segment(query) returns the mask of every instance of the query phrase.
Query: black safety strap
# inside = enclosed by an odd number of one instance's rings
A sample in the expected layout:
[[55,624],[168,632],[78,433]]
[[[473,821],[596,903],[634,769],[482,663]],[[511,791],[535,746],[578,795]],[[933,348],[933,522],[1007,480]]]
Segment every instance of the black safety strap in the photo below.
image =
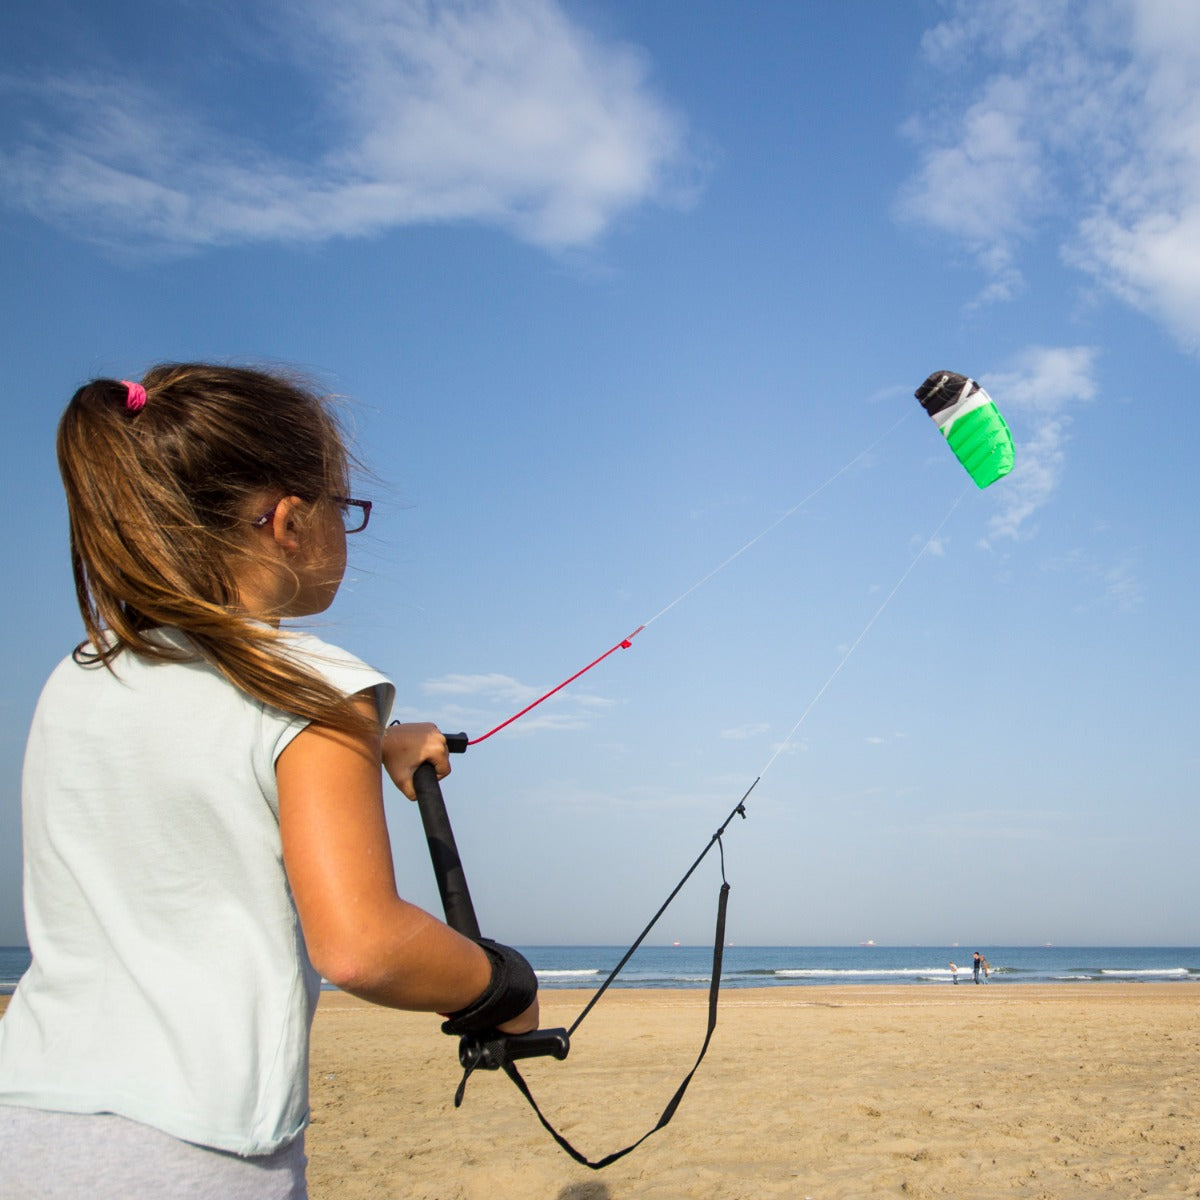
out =
[[[597,1171],[624,1157],[671,1121],[708,1049],[716,1025],[723,956],[729,887],[726,877],[722,836],[736,815],[745,818],[745,801],[758,783],[757,777],[661,906],[582,1011],[569,1030],[544,1030],[512,1037],[497,1034],[495,1038],[462,1037],[458,1055],[465,1070],[454,1097],[455,1108],[462,1104],[468,1079],[477,1068],[503,1069],[531,1105],[540,1122],[565,1152],[582,1165]],[[696,1061],[664,1109],[657,1123],[635,1142],[594,1162],[577,1150],[547,1121],[514,1063],[516,1057],[552,1056],[561,1060],[566,1057],[571,1036],[619,974],[715,844],[719,848],[722,883],[719,893],[706,1033]],[[448,923],[457,930],[478,940],[479,928],[433,765],[425,762],[413,773],[415,790]],[[465,734],[447,735],[448,749],[461,753],[469,742]]]
[[716,1027],[723,954],[727,904],[730,885],[723,878],[719,895],[708,1006],[708,1022],[704,1040],[695,1063],[680,1084],[655,1125],[633,1143],[596,1161],[587,1158],[553,1127],[538,1106],[527,1084],[512,1061],[506,1060],[503,1064],[503,1069],[529,1103],[543,1126],[566,1153],[577,1162],[594,1170],[600,1170],[626,1156],[671,1121],[706,1053]]

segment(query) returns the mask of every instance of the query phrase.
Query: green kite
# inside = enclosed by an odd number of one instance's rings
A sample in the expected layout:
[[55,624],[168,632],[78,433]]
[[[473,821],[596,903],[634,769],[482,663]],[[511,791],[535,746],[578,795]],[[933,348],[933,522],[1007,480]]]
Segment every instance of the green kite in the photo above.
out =
[[929,376],[916,392],[916,397],[937,425],[958,458],[979,488],[984,488],[1011,472],[1014,461],[1013,441],[1006,422],[989,395],[977,382],[960,374],[940,370]]

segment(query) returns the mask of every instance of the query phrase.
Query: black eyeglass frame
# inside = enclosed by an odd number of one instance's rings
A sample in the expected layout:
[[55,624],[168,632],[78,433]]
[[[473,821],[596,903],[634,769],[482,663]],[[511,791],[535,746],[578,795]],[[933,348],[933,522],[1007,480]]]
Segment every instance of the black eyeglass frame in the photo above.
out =
[[[347,497],[333,496],[328,498],[345,510],[356,507],[361,513],[361,523],[351,527],[344,528],[347,535],[363,531],[368,525],[373,505],[373,501]],[[255,519],[252,523],[253,528],[263,528],[273,519],[275,511],[274,507],[270,511]]]

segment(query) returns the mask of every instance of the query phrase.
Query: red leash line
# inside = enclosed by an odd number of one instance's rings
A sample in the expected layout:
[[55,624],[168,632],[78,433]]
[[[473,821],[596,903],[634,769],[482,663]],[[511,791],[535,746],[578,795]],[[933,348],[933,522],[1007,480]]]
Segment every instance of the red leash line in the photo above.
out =
[[627,648],[636,635],[653,623],[727,567],[769,533],[802,508],[865,457],[900,425],[912,415],[912,409],[906,409],[905,413],[893,426],[840,468],[798,503],[794,505],[669,604],[610,649],[569,678],[487,733],[469,741],[467,745],[476,745],[517,720],[577,679],[617,650]]
[[607,651],[564,681],[488,732],[469,741],[467,745],[477,745],[522,717],[549,698],[566,687],[617,650],[629,648],[633,638],[645,628],[644,623]]

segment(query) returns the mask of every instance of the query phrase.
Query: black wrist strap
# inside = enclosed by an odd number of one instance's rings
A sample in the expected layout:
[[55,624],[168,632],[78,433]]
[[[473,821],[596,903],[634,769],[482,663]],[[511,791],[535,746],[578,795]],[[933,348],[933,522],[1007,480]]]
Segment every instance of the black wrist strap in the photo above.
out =
[[516,950],[487,938],[472,939],[488,954],[493,972],[488,987],[473,1003],[447,1016],[441,1028],[445,1034],[464,1035],[485,1033],[523,1013],[533,1002],[537,994],[537,978],[528,961]]

